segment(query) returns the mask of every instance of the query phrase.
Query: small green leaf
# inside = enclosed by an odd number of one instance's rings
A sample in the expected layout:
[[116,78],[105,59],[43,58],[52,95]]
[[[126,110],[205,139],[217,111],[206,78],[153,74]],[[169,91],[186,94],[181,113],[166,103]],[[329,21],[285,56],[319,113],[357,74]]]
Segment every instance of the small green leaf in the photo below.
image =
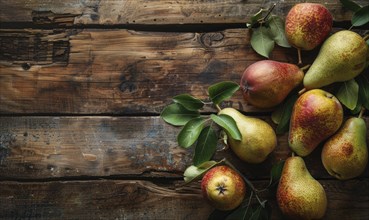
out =
[[350,110],[351,114],[355,115],[360,113],[360,112],[362,108],[363,107],[362,102],[360,95],[360,86],[359,88],[359,96],[356,106],[353,110]]
[[236,140],[241,140],[242,138],[242,136],[240,132],[234,119],[231,117],[227,115],[219,115],[211,114],[211,119],[217,124],[223,128],[229,136]]
[[357,10],[361,9],[361,6],[354,2],[350,0],[340,0],[340,1],[343,5],[346,8],[354,12],[359,11]]
[[298,94],[296,93],[291,93],[286,99],[278,108],[282,108],[281,109],[277,111],[280,111],[280,117],[278,125],[276,129],[276,134],[283,134],[289,130],[289,125],[290,119],[292,112],[294,104],[296,101],[298,97]]
[[284,107],[282,103],[281,105],[277,106],[277,108],[272,112],[271,117],[271,118],[274,123],[278,125],[280,123],[283,113],[284,108],[282,107]]
[[179,133],[177,139],[180,146],[186,148],[190,147],[191,145],[195,143],[199,136],[204,126],[205,119],[204,119],[200,117],[192,119],[187,123],[185,125]]
[[275,42],[280,46],[289,48],[290,46],[291,48],[290,44],[289,44],[285,34],[285,26],[284,28],[285,23],[281,17],[274,15],[268,19],[268,23]]
[[267,220],[271,219],[271,215],[272,209],[268,202],[266,200],[255,209],[254,210],[249,220]]
[[220,163],[219,162],[213,161],[207,161],[197,167],[193,165],[189,166],[184,172],[184,179],[185,183],[188,183],[201,178],[203,174],[213,167]]
[[252,206],[249,206],[241,205],[236,209],[231,213],[231,214],[227,216],[226,220],[246,220],[250,219],[251,216],[253,212],[253,210]]
[[359,92],[359,88],[358,83],[354,80],[356,79],[351,79],[351,80],[343,82],[336,95],[336,96],[342,104],[346,106],[348,109],[353,110],[356,106],[358,98]]
[[208,88],[209,96],[213,103],[217,105],[218,104],[227,99],[231,97],[240,87],[238,84],[230,81],[226,81],[218,83],[212,85]]
[[199,137],[195,148],[195,152],[193,160],[193,164],[196,166],[201,164],[211,159],[216,150],[218,138],[215,131],[210,127],[212,126],[206,126],[201,132]]
[[369,109],[369,77],[367,73],[366,75],[363,73],[356,78],[356,80],[359,86],[359,98],[362,105],[363,106],[367,109]]
[[182,126],[192,119],[200,116],[200,113],[197,111],[191,111],[183,107],[182,105],[174,103],[165,107],[160,116],[164,119],[163,120],[172,125],[177,126]]
[[354,13],[351,20],[353,26],[361,26],[367,24],[369,21],[369,5],[364,7],[363,7]]
[[274,47],[274,42],[273,37],[271,33],[270,29],[263,26],[261,26],[261,27],[253,29],[253,30],[251,38],[251,45],[254,50],[259,54],[265,57],[269,58],[269,54],[270,54]]
[[174,97],[173,96],[173,101],[180,104],[189,110],[194,111],[201,109],[204,105],[204,103],[200,100],[188,94],[180,94],[182,95],[178,95]]
[[271,176],[270,179],[270,186],[272,186],[278,183],[281,176],[284,165],[285,160],[281,160],[283,161],[280,161],[272,166],[271,172],[270,175]]

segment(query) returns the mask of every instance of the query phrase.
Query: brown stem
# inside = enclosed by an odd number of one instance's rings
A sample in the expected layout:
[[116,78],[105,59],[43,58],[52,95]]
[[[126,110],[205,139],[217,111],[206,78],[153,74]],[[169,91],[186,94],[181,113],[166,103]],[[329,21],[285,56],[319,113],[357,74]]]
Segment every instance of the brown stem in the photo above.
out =
[[297,48],[298,56],[298,65],[301,65],[302,63],[301,53],[301,49],[299,48]]
[[308,69],[311,65],[309,64],[307,65],[306,65],[300,68],[300,70],[304,71]]
[[300,95],[307,91],[307,90],[308,89],[304,88],[298,92],[298,95]]
[[365,109],[366,108],[362,107],[360,112],[358,116],[358,118],[361,118],[363,115],[365,111]]
[[369,38],[369,33],[367,36],[366,34],[363,38],[364,41],[367,41]]
[[219,113],[221,110],[222,110],[218,104],[215,105]]

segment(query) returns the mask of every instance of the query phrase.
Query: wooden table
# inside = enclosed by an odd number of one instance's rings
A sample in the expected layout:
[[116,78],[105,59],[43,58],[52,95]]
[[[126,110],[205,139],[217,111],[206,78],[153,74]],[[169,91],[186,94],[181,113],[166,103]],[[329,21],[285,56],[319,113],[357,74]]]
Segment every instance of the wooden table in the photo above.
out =
[[[213,1],[116,0],[105,1],[95,0],[12,0],[0,0],[0,51],[0,219],[206,219],[213,210],[201,197],[199,181],[183,186],[183,171],[191,164],[192,150],[186,150],[179,147],[175,139],[180,129],[165,123],[159,116],[163,108],[170,103],[172,96],[183,93],[189,93],[200,98],[207,98],[207,87],[213,83],[229,80],[239,83],[240,75],[247,66],[263,58],[255,53],[250,45],[250,34],[245,25],[252,14],[276,1],[242,0]],[[349,181],[339,181],[329,176],[322,166],[319,148],[304,160],[311,173],[325,188],[329,202],[325,219],[369,219],[369,175],[368,168],[362,176]],[[286,134],[278,136],[278,147],[266,161],[257,165],[243,163],[229,151],[216,153],[216,159],[227,158],[259,188],[269,182],[269,173],[272,165],[290,155]],[[328,0],[323,3],[333,13],[335,30],[349,27],[352,13],[344,9],[338,0]],[[232,99],[224,103],[223,107],[231,106],[265,120],[275,127],[270,118],[271,111],[261,111],[246,105],[238,92]],[[274,60],[296,63],[296,50],[276,47],[270,56]],[[273,13],[284,16],[297,1],[286,0],[278,3]],[[265,193],[263,197],[271,201],[274,219],[283,219],[275,201],[275,194]],[[304,53],[304,61],[311,62],[318,51]],[[213,108],[205,108],[203,114],[213,112]],[[366,0],[357,0],[361,5],[367,5]],[[366,112],[365,119],[369,127],[369,119]]]

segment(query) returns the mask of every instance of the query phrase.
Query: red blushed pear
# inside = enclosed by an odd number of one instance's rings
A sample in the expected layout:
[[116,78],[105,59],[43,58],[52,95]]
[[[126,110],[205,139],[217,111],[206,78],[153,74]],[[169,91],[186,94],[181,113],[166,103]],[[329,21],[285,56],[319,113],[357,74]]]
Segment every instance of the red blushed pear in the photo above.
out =
[[301,50],[311,50],[315,48],[323,42],[328,36],[332,29],[333,21],[332,15],[326,7],[320,4],[316,3],[299,3],[292,7],[286,17],[285,26],[285,32],[288,42],[294,47],[298,49],[299,57],[299,64],[302,63],[301,58]]
[[307,156],[322,142],[335,133],[340,127],[343,121],[343,110],[342,106],[336,97],[329,93],[320,89],[313,89],[315,90],[310,90],[302,94],[296,101],[293,108],[290,123],[290,127],[288,139],[289,146],[294,152],[300,156]]
[[293,89],[303,82],[304,72],[297,66],[293,64],[286,63],[268,60],[264,60],[253,63],[245,70],[242,76],[240,83],[244,98],[247,103],[258,108],[269,108],[274,107],[282,102]]
[[201,186],[202,193],[204,198],[215,208],[223,211],[230,210],[237,208],[242,202],[245,196],[246,192],[246,186],[244,181],[242,177],[234,170],[227,166],[217,166],[207,171],[207,172],[202,179]]

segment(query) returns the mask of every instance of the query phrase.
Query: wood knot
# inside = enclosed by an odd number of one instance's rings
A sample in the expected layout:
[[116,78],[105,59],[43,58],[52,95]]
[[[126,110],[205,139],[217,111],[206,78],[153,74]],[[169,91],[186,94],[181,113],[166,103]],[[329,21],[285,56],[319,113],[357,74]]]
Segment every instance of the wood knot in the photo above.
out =
[[201,44],[205,46],[206,47],[211,47],[220,43],[224,38],[224,37],[223,33],[219,32],[215,32],[217,33],[205,33],[201,35],[200,40]]

